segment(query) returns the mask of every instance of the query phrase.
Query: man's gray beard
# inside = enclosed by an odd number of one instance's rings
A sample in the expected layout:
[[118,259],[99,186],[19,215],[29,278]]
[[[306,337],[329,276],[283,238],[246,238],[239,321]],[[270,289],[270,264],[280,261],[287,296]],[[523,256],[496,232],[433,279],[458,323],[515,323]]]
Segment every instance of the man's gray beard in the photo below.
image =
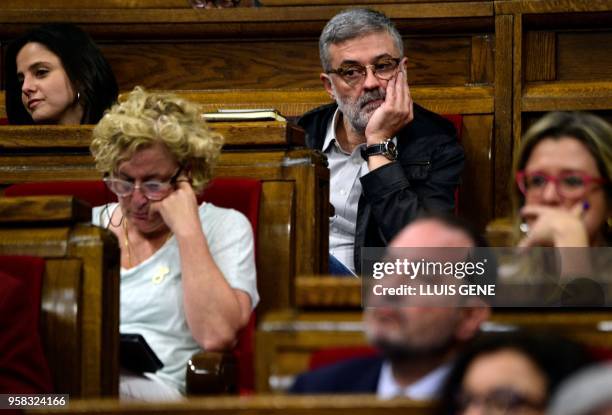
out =
[[365,92],[354,102],[350,102],[350,99],[345,97],[338,93],[332,83],[333,90],[337,104],[344,117],[348,120],[353,129],[360,134],[365,134],[365,130],[373,112],[368,112],[363,109],[364,104],[370,101],[380,99],[385,99],[386,92],[382,89],[374,90]]

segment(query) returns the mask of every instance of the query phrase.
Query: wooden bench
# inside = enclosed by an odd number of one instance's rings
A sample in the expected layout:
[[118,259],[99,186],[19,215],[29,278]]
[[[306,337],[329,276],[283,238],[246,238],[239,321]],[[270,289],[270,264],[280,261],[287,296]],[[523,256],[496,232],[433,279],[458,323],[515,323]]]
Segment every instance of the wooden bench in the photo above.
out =
[[108,231],[89,225],[92,209],[70,197],[50,197],[46,198],[0,198],[0,255],[25,255],[43,257],[45,261],[42,298],[42,342],[49,364],[56,392],[84,398],[108,396],[116,396],[118,392],[119,300],[119,261],[117,241]]
[[[118,0],[104,0],[95,6],[78,4],[75,0],[61,0],[52,6],[39,1],[10,0],[0,11],[0,42],[7,41],[42,22],[59,20],[73,22],[92,35],[109,61],[117,77],[121,91],[130,91],[136,84],[152,89],[177,91],[205,104],[210,109],[218,107],[275,107],[287,116],[294,117],[330,100],[319,81],[320,65],[317,40],[326,22],[334,15],[350,5],[347,0],[305,2],[276,0],[263,2],[263,7],[213,10],[190,10],[184,1],[136,0],[123,3]],[[383,2],[356,2],[380,10],[393,19],[405,41],[411,91],[416,102],[439,113],[464,115],[464,144],[469,158],[463,179],[466,196],[460,200],[461,210],[482,229],[490,219],[496,216],[497,192],[506,192],[507,182],[498,185],[494,170],[507,171],[511,159],[510,122],[501,123],[505,116],[510,121],[511,112],[497,113],[497,71],[494,51],[496,47],[494,5],[493,1],[388,1]],[[500,91],[509,91],[509,84],[498,87]]]
[[168,413],[190,415],[206,413],[218,415],[302,415],[306,414],[329,415],[344,415],[348,413],[356,415],[375,415],[383,413],[390,415],[433,415],[434,411],[432,403],[411,401],[406,399],[381,400],[373,396],[356,395],[340,396],[252,396],[237,398],[201,398],[172,403],[136,403],[120,402],[113,400],[98,400],[76,401],[71,399],[69,407],[63,408],[47,408],[25,411],[25,413],[68,415],[84,414],[94,412],[100,415],[125,415],[164,414]]
[[[462,118],[461,142],[466,154],[466,163],[462,178],[458,211],[482,231],[493,217],[494,209],[495,182],[494,165],[492,154],[494,144],[492,136],[493,120],[493,101],[492,88],[485,86],[435,88],[431,87],[415,87],[410,90],[417,101],[428,108],[441,114],[460,114]],[[329,98],[322,88],[305,90],[301,89],[287,90],[233,90],[171,91],[203,105],[206,111],[215,111],[220,108],[277,108],[286,116],[294,118],[315,107],[329,102]],[[242,123],[214,123],[215,127],[226,136],[226,149],[230,150],[283,147],[287,148],[303,144],[303,138],[292,128],[287,129],[287,135],[282,134],[284,123]],[[41,134],[43,142],[54,141],[59,146],[68,147],[76,145],[64,140],[77,135],[83,141],[89,133],[88,127],[75,127],[76,131],[66,135],[64,130],[44,127],[45,133],[33,133],[27,129],[22,132],[7,130],[1,127],[0,135],[0,147],[7,145],[26,145]],[[13,137],[20,136],[19,143]]]
[[[361,347],[367,344],[363,331],[361,303],[361,281],[357,279],[340,279],[333,277],[301,277],[296,280],[295,304],[294,308],[267,314],[260,322],[256,340],[256,387],[259,392],[280,391],[291,385],[295,375],[308,369],[312,353],[318,350],[333,347]],[[612,350],[612,311],[604,309],[594,310],[524,309],[502,308],[494,310],[492,317],[483,327],[484,331],[509,330],[520,328],[527,328],[535,330],[552,330],[598,349]]]
[[[288,307],[292,302],[293,276],[300,274],[314,274],[326,271],[328,254],[329,174],[325,160],[319,152],[293,147],[290,143],[303,141],[303,131],[279,122],[248,123],[218,123],[213,126],[225,135],[228,149],[223,151],[215,174],[222,177],[251,177],[262,181],[257,260],[260,272],[258,283],[261,300],[258,310],[262,313],[268,310]],[[76,127],[42,126],[26,127],[0,127],[0,186],[29,181],[100,179],[101,175],[95,169],[89,150],[91,126]]]

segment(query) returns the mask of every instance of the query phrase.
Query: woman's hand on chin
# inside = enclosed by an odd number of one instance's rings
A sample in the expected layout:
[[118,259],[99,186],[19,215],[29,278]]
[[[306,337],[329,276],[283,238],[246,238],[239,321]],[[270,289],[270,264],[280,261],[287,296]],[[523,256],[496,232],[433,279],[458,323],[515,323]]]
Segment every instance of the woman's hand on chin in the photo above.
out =
[[519,243],[519,247],[534,247],[539,246],[562,247],[584,247],[589,246],[589,240],[587,230],[583,221],[583,215],[588,206],[584,202],[580,201],[569,210],[558,207],[545,206],[539,205],[526,205],[521,210],[521,216],[527,223],[529,229],[525,236]]
[[177,237],[187,236],[194,232],[201,232],[201,225],[198,210],[197,198],[190,183],[187,179],[179,179],[177,182],[177,189],[161,201],[151,203],[150,210],[150,214],[159,213],[167,226]]

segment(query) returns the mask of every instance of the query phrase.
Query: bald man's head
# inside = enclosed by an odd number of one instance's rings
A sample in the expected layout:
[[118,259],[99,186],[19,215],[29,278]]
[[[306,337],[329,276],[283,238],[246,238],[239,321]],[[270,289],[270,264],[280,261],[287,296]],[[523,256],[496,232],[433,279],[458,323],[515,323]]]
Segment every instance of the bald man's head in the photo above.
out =
[[442,219],[436,218],[423,218],[414,221],[403,229],[390,243],[389,247],[394,248],[409,247],[474,247],[477,243],[471,234],[471,231],[460,226]]
[[[443,359],[453,355],[457,347],[475,336],[479,330],[480,324],[488,318],[490,310],[486,303],[478,303],[478,307],[473,307],[464,302],[462,307],[444,306],[376,307],[366,308],[364,315],[366,334],[370,342],[376,346],[391,360],[417,361],[425,357],[435,357]],[[393,258],[400,258],[405,254],[419,258],[434,258],[438,260],[462,260],[473,247],[486,246],[486,241],[466,223],[454,217],[438,216],[429,216],[417,219],[405,227],[390,243],[387,252]],[[455,248],[443,250],[431,248]],[[402,250],[398,248],[412,248],[409,250]],[[469,248],[464,250],[456,248]]]

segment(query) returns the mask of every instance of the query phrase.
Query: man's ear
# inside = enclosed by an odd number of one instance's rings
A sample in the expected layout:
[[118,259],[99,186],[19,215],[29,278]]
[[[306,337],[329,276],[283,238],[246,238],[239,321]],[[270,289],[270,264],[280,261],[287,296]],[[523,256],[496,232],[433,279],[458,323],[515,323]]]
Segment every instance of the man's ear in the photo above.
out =
[[326,74],[321,72],[320,77],[324,87],[331,99],[335,101],[336,99],[331,82],[329,75]]
[[455,335],[458,341],[467,341],[471,339],[479,332],[481,324],[485,322],[490,317],[491,313],[490,306],[480,299],[478,298],[470,298],[467,304],[458,310],[461,314],[461,319],[457,327]]

